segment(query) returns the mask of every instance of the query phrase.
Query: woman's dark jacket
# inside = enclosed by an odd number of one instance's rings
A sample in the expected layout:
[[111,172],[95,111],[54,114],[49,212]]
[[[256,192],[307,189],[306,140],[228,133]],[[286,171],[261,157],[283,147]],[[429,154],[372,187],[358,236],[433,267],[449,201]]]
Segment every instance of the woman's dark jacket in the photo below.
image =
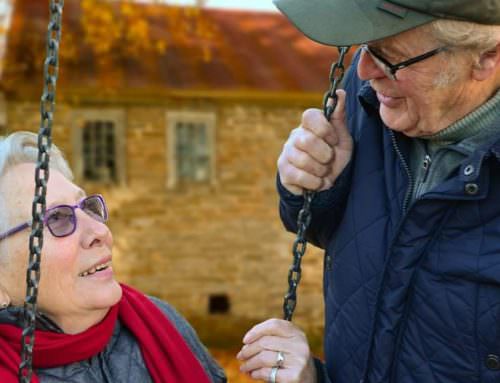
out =
[[[138,343],[130,331],[117,321],[112,337],[105,349],[91,359],[55,368],[35,370],[41,383],[153,383],[145,364]],[[156,298],[149,297],[166,316],[181,334],[189,347],[197,358],[213,383],[227,383],[224,372],[210,355],[199,339],[192,327],[170,305]],[[17,307],[4,310],[0,310],[0,323],[20,324],[20,311]],[[40,315],[37,326],[45,330],[60,331],[53,323]]]

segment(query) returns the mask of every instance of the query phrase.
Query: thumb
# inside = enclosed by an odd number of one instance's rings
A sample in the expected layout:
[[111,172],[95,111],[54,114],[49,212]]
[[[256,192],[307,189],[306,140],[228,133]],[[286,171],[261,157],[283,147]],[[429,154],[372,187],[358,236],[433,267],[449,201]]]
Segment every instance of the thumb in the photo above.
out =
[[343,149],[347,149],[352,148],[352,138],[350,133],[347,127],[345,110],[346,98],[346,92],[342,89],[336,90],[337,100],[337,104],[330,121],[334,128],[337,135],[338,146]]

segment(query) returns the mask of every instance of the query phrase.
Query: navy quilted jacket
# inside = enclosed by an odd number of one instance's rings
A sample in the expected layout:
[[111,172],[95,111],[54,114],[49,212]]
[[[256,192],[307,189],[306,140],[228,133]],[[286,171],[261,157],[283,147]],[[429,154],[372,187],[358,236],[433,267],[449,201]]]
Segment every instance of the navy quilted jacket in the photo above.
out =
[[[324,249],[325,341],[326,366],[330,380],[336,383],[500,383],[500,137],[465,160],[452,177],[411,204],[408,197],[412,182],[408,162],[409,138],[390,131],[379,118],[376,96],[368,83],[360,81],[352,69],[346,80],[348,124],[355,141],[355,153],[352,161],[330,190],[319,193],[313,204],[313,218],[308,235],[310,241]],[[302,197],[292,196],[278,183],[281,216],[287,230],[296,231],[296,216],[302,204]]]

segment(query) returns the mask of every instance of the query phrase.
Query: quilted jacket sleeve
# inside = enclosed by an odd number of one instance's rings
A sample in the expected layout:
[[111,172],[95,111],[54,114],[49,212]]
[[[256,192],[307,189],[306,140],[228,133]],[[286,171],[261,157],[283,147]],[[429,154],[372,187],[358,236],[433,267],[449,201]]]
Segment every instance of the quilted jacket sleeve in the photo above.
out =
[[[309,242],[321,248],[326,248],[328,241],[343,215],[346,200],[349,192],[351,169],[352,160],[338,178],[332,188],[315,194],[311,207],[312,219],[306,237]],[[304,202],[304,197],[294,195],[287,191],[281,183],[278,174],[277,179],[277,187],[280,198],[279,210],[281,219],[284,225],[287,230],[296,233],[297,231],[297,218]]]

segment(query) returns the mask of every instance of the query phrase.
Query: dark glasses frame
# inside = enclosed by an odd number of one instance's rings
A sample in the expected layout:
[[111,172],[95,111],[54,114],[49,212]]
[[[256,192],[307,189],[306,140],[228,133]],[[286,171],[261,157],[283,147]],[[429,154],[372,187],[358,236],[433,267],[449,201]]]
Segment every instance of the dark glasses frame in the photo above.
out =
[[363,44],[361,47],[364,52],[368,53],[378,66],[383,70],[387,77],[393,80],[397,80],[396,73],[397,71],[419,62],[431,57],[441,52],[445,51],[449,49],[449,47],[445,46],[440,47],[427,52],[399,63],[393,64],[376,52],[371,49],[367,44]]
[[[65,205],[67,204],[58,205],[46,210],[43,221],[44,226],[48,228],[52,235],[59,238],[68,236],[74,233],[77,227],[77,222],[75,210],[78,208],[85,212],[86,214],[104,224],[108,219],[108,210],[103,196],[99,194],[95,194],[83,198],[75,205]],[[48,223],[51,214],[55,209],[66,208],[64,207],[71,209],[72,213],[72,221],[73,227],[71,231],[62,235],[55,233]],[[89,214],[84,208],[87,200],[97,198],[103,207],[103,217],[101,217]],[[27,221],[1,234],[0,235],[0,241],[30,227],[32,223],[31,221]]]

